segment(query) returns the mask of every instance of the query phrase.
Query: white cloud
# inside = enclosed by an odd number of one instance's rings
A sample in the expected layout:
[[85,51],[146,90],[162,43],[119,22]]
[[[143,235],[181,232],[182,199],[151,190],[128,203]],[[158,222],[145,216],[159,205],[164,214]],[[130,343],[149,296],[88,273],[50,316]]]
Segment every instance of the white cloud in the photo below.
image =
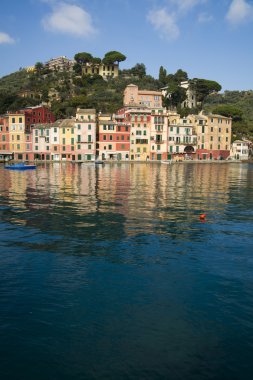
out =
[[0,44],[12,44],[16,41],[6,33],[2,32],[0,32]]
[[202,4],[206,2],[208,0],[169,0],[169,3],[177,6],[178,10],[182,12],[186,12],[197,6]]
[[201,23],[207,23],[212,21],[213,20],[213,16],[211,14],[205,13],[200,13],[198,16],[198,22]]
[[226,16],[226,18],[231,24],[236,25],[240,24],[246,21],[251,20],[253,19],[253,5],[248,2],[245,0],[232,0],[228,12]]
[[176,23],[175,15],[173,14],[169,14],[166,9],[158,9],[156,10],[150,11],[147,16],[148,21],[153,25],[154,29],[158,31],[160,34],[160,36],[169,40],[177,39],[179,37],[180,33],[179,29]]
[[79,6],[72,4],[61,3],[54,6],[51,14],[46,17],[41,21],[43,25],[46,30],[56,32],[82,37],[87,37],[96,33],[96,30],[93,25],[92,19],[89,13]]

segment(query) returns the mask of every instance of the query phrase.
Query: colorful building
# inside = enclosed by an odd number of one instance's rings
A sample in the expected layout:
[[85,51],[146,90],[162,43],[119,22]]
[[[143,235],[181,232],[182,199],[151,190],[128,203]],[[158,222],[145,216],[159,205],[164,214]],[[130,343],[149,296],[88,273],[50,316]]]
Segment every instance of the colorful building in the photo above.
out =
[[111,64],[95,63],[91,63],[87,62],[82,68],[82,74],[85,75],[91,75],[91,76],[95,75],[99,75],[103,77],[106,80],[110,78],[114,78],[118,77],[119,71],[119,65],[115,63]]
[[9,118],[5,116],[1,117],[0,118],[0,160],[8,160],[12,158],[12,154],[10,152],[9,133]]
[[208,159],[212,160],[227,159],[230,155],[231,137],[232,119],[224,116],[211,114],[205,115],[202,111],[200,114],[195,116],[195,123],[196,131],[198,139],[197,150],[197,159],[204,160]]
[[175,112],[170,112],[168,115],[168,146],[167,150],[168,154],[168,159],[180,160],[189,159],[195,159],[196,154],[197,142],[197,138],[195,124],[195,119],[194,115],[190,115],[187,117],[181,118],[180,115]]
[[162,108],[162,93],[163,92],[159,91],[139,90],[137,85],[131,84],[125,88],[124,93],[124,98],[123,103],[125,107],[138,106],[142,106],[147,107],[151,109],[156,108]]
[[77,108],[75,123],[75,130],[76,150],[77,156],[76,158],[78,161],[95,160],[96,156],[96,127],[97,123],[96,110],[94,109],[85,109]]
[[130,137],[130,160],[145,161],[150,159],[150,134],[151,114],[151,110],[146,107],[130,107],[125,110],[126,119],[131,124]]
[[151,111],[150,136],[150,156],[151,160],[166,160],[168,151],[168,141],[167,137],[168,133],[168,119],[167,114],[168,116],[167,110],[163,108],[159,109],[155,109]]

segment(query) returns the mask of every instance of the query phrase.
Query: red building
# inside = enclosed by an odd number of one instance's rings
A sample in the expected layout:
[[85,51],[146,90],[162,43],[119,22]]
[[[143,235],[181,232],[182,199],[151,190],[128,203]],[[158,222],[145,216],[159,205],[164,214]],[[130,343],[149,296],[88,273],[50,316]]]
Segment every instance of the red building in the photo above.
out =
[[125,120],[125,113],[119,113],[114,117],[111,115],[99,115],[98,120],[98,148],[97,155],[100,159],[105,160],[129,160],[130,142],[130,123]]
[[37,106],[33,107],[29,107],[24,109],[23,111],[25,115],[25,127],[26,131],[30,132],[31,128],[34,124],[41,124],[45,123],[46,124],[55,122],[55,117],[54,115],[47,107],[43,106]]

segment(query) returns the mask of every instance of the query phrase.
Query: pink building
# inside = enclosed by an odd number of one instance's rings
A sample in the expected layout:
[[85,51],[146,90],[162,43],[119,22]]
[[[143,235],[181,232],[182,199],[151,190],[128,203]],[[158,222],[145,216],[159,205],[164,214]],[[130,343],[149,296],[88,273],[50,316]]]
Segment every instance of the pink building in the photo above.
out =
[[162,93],[163,92],[159,91],[139,90],[137,85],[131,84],[125,88],[124,93],[124,98],[123,102],[125,107],[134,106],[145,106],[149,108],[161,108],[162,106]]

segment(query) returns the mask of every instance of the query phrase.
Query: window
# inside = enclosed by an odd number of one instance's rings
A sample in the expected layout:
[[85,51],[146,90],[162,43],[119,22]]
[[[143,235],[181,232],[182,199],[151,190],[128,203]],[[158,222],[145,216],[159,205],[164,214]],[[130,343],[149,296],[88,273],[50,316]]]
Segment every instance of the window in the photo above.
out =
[[81,149],[81,145],[79,145],[81,144],[77,145],[77,149],[80,150]]
[[[125,129],[126,132],[128,132],[128,126],[126,126]],[[145,124],[144,125],[145,127]]]
[[36,128],[35,132],[35,136],[38,136],[38,130]]
[[81,125],[79,123],[77,127],[78,127],[78,131],[79,130],[81,129]]
[[213,141],[213,136],[210,136],[210,141]]
[[201,147],[201,149],[204,149],[204,144],[202,144]]
[[66,139],[64,137],[62,140],[62,144],[65,145],[66,141]]
[[179,127],[177,127],[177,132],[175,133],[179,134]]
[[93,137],[90,135],[88,135],[88,142],[91,142],[93,140],[91,138]]
[[218,149],[220,149],[220,144],[218,144]]
[[103,135],[103,140],[106,140],[106,135]]
[[30,149],[30,145],[28,144],[26,144],[26,150],[29,150]]
[[92,145],[89,144],[88,146],[88,150],[91,150],[92,149]]
[[219,133],[221,133],[221,128],[219,128]]
[[121,126],[119,126],[117,127],[119,132],[121,131]]
[[103,128],[103,130],[106,130],[106,125],[104,125]]
[[202,133],[205,133],[205,126],[202,126]]
[[81,142],[81,135],[77,135],[77,142]]
[[57,133],[57,128],[54,128],[54,133]]
[[113,138],[111,134],[109,137],[110,140],[113,140]]
[[49,146],[46,146],[46,150],[49,151]]
[[12,123],[15,123],[15,118],[13,116],[12,121]]
[[71,151],[74,151],[74,146],[71,146]]
[[229,129],[227,127],[226,129],[226,133],[229,133]]
[[211,127],[211,132],[213,132],[213,127]]
[[179,146],[176,146],[176,151],[178,154],[179,150]]
[[137,151],[137,153],[140,153],[140,148],[138,146]]
[[55,145],[54,147],[54,151],[57,151],[57,147]]
[[66,149],[65,145],[64,147],[63,145],[62,150],[65,151]]
[[71,130],[71,134],[74,134],[74,128],[72,126]]
[[46,136],[49,136],[49,129],[47,129],[46,132]]
[[91,130],[91,125],[89,123],[88,128],[88,130]]
[[38,146],[35,146],[35,150],[38,150]]
[[125,144],[122,144],[121,147],[123,149],[125,149]]
[[54,137],[54,142],[57,142],[57,137]]
[[121,138],[121,140],[124,140],[124,135],[122,135]]
[[146,132],[148,131],[144,130],[143,133],[144,136],[145,134],[145,137],[147,133]]
[[38,137],[35,137],[35,143],[38,143]]
[[173,132],[173,127],[170,127],[170,131]]
[[112,145],[109,145],[108,148],[110,150],[112,150]]
[[74,142],[74,138],[71,138],[71,143],[73,146]]
[[62,133],[65,134],[65,128],[63,128]]

